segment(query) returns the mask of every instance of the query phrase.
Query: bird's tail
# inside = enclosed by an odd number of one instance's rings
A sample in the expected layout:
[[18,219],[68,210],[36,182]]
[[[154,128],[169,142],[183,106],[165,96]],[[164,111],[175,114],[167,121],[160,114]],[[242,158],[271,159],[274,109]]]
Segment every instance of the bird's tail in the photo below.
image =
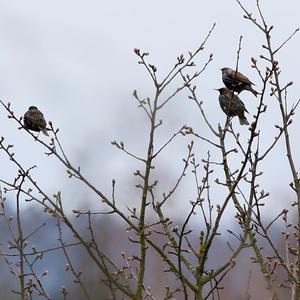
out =
[[41,131],[42,131],[44,135],[49,136],[49,135],[46,128],[42,128]]
[[249,125],[249,123],[246,117],[244,116],[239,116],[239,121],[241,125]]
[[251,92],[256,98],[259,93],[260,92],[258,92],[251,87],[252,88],[248,90]]

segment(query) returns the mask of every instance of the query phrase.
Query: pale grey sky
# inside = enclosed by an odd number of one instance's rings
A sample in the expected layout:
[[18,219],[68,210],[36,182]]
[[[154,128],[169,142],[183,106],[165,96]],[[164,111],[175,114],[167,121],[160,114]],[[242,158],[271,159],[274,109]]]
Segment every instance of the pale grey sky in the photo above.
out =
[[[1,0],[0,6],[0,98],[5,102],[10,101],[16,114],[22,116],[29,105],[36,105],[42,110],[47,120],[51,120],[60,130],[61,138],[66,150],[76,165],[81,165],[84,173],[107,193],[110,193],[110,181],[114,176],[120,183],[119,195],[134,191],[135,178],[130,175],[139,165],[109,145],[113,139],[123,140],[134,151],[141,153],[145,148],[147,124],[145,116],[137,108],[131,94],[136,88],[142,96],[153,96],[153,86],[131,49],[137,47],[150,52],[149,61],[158,67],[159,76],[163,76],[171,67],[179,54],[195,50],[215,21],[217,25],[203,52],[195,59],[201,66],[211,52],[215,57],[203,76],[196,80],[208,116],[214,125],[224,122],[225,117],[219,106],[217,93],[212,89],[222,86],[220,68],[235,65],[239,36],[243,34],[240,68],[260,89],[259,77],[250,66],[250,58],[262,54],[263,36],[257,29],[243,18],[243,13],[234,1],[181,1],[175,0],[155,1],[70,1],[33,1]],[[0,109],[0,134],[7,137],[7,142],[16,146],[16,154],[27,167],[37,163],[39,168],[32,174],[40,179],[42,186],[52,193],[58,190],[64,190],[65,200],[73,208],[81,198],[75,183],[69,184],[63,169],[54,159],[45,157],[43,149],[22,131],[17,130],[15,123],[6,119],[6,113]],[[194,104],[186,100],[186,93],[181,93],[162,116],[166,120],[158,136],[158,145],[162,143],[184,124],[190,124],[198,132],[206,136],[210,135]],[[299,26],[299,2],[290,0],[283,2],[264,0],[262,5],[267,21],[274,26],[274,43],[278,45]],[[264,166],[267,175],[261,179],[266,188],[278,197],[292,197],[292,193],[285,195],[291,178],[286,162],[283,143],[280,143]],[[293,80],[294,84],[289,93],[291,102],[296,102],[300,94],[298,78],[299,62],[298,56],[300,36],[298,33],[279,54],[282,70],[281,81],[286,82]],[[185,155],[188,138],[181,140],[163,154],[158,174],[166,175],[167,181],[161,184],[167,189],[173,181],[181,158]],[[262,120],[261,127],[266,141],[274,132],[275,114],[279,111],[270,98],[265,100],[270,111]],[[240,95],[249,111],[254,113],[257,102],[250,93],[245,92]],[[16,173],[0,152],[0,169],[11,178]],[[209,146],[202,143],[197,146],[200,156],[206,153]],[[248,132],[247,127],[239,129],[245,143]],[[293,148],[295,153],[299,153],[299,141],[294,139]],[[187,187],[178,195],[195,195]],[[291,132],[296,136],[300,121],[296,121]],[[250,9],[255,10],[255,1],[244,1]],[[233,124],[238,128],[238,121]],[[300,164],[299,155],[296,162]]]

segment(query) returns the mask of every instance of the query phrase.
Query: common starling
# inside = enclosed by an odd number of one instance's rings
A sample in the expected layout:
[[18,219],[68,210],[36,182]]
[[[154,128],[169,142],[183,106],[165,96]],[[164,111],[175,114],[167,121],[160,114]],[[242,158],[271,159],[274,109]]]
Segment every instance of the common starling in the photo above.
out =
[[226,88],[220,88],[216,90],[220,92],[219,99],[220,106],[224,113],[230,117],[238,116],[241,125],[249,125],[249,123],[247,119],[243,113],[248,112],[245,107],[244,103],[240,100],[238,96],[233,93],[233,91]]
[[253,89],[252,87],[253,83],[245,76],[239,72],[237,72],[230,68],[226,67],[221,69],[222,73],[222,80],[224,84],[228,89],[233,90],[239,93],[244,90],[247,90],[253,93],[256,98],[259,93]]
[[41,130],[46,136],[50,136],[48,135],[46,126],[47,124],[42,113],[38,109],[36,106],[30,106],[28,110],[24,115],[24,125],[23,127],[29,130],[40,132]]

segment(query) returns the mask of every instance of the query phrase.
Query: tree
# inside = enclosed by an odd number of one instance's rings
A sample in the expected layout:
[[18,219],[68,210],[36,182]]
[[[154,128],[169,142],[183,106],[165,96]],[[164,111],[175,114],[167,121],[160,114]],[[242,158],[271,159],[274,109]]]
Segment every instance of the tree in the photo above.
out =
[[[0,141],[0,149],[18,170],[14,180],[8,180],[3,173],[0,180],[3,186],[1,195],[2,215],[10,231],[9,249],[2,252],[2,256],[19,285],[17,293],[21,299],[31,299],[37,295],[43,298],[52,299],[45,286],[46,278],[53,274],[37,272],[36,266],[44,257],[44,253],[60,251],[65,257],[67,269],[81,288],[86,299],[91,299],[95,297],[87,286],[87,280],[82,280],[82,272],[76,268],[77,257],[70,249],[77,247],[91,262],[102,282],[108,289],[110,299],[154,299],[158,296],[162,299],[224,299],[227,291],[222,292],[222,285],[244,249],[251,252],[251,261],[256,264],[264,280],[271,299],[281,299],[281,287],[286,287],[291,299],[300,299],[300,245],[299,241],[300,211],[300,184],[291,144],[290,127],[299,102],[290,104],[287,92],[292,83],[281,84],[280,77],[282,70],[276,56],[299,29],[278,46],[274,48],[271,38],[273,27],[266,22],[258,0],[256,13],[249,12],[241,2],[236,0],[247,19],[264,35],[263,52],[258,58],[251,58],[252,66],[260,79],[257,107],[249,126],[248,135],[242,137],[233,118],[227,115],[224,124],[212,125],[195,82],[202,79],[214,56],[210,54],[203,65],[197,66],[195,59],[204,49],[215,28],[215,23],[195,51],[179,56],[167,74],[161,77],[156,66],[148,61],[149,54],[135,47],[134,52],[150,79],[154,96],[144,97],[134,90],[133,97],[147,118],[149,127],[146,153],[142,156],[132,153],[124,142],[113,140],[112,145],[138,162],[141,166],[133,173],[138,181],[137,188],[139,199],[138,206],[125,208],[120,204],[127,195],[116,196],[117,181],[112,180],[112,193],[108,196],[89,180],[78,167],[74,166],[63,147],[59,134],[53,123],[49,121],[50,142],[46,142],[23,126],[22,118],[15,115],[10,104],[1,103],[10,118],[46,150],[46,155],[55,157],[66,169],[69,177],[80,182],[95,194],[100,201],[98,211],[73,209],[73,216],[66,213],[61,193],[48,194],[32,174],[34,167],[25,168],[17,158],[18,149],[13,150],[13,146],[2,137]],[[276,212],[271,221],[266,221],[264,205],[271,195],[258,185],[262,176],[273,176],[269,171],[263,172],[263,164],[281,140],[285,142],[287,161],[293,179],[290,186],[295,194],[295,201],[290,209],[297,217],[294,225],[288,221],[288,209]],[[186,91],[190,100],[198,110],[203,122],[210,132],[209,138],[197,132],[190,126],[185,124],[162,145],[158,145],[156,139],[159,130],[163,127],[162,112],[169,110],[176,96]],[[186,154],[181,164],[181,171],[171,188],[161,195],[157,190],[163,179],[155,179],[155,169],[159,168],[158,159],[167,148],[172,146],[181,135],[187,139]],[[49,226],[44,223],[29,231],[23,219],[21,203],[25,200],[44,209],[45,220],[49,214],[55,221],[59,246],[45,249],[30,245],[35,235]],[[98,232],[97,219],[104,215],[120,221],[127,230],[132,249],[112,254],[97,237]],[[187,181],[194,186],[193,199],[185,199],[187,209],[177,226],[175,220],[168,215],[168,204],[177,197],[176,193]],[[275,124],[278,131],[274,139],[269,135],[267,141],[260,141],[268,129],[261,126],[261,120],[268,112],[266,99],[270,96],[279,109],[280,124]],[[164,278],[164,294],[159,296],[148,285],[153,256],[169,276]],[[235,240],[230,242],[223,224],[224,215],[233,208],[238,228],[227,231]],[[228,239],[221,247],[228,247],[228,254],[216,263],[212,251],[222,235]],[[282,219],[285,250],[281,250],[271,231]],[[14,218],[8,212],[7,199],[14,199],[16,209]],[[242,37],[240,37],[236,58],[235,71],[239,70],[240,53],[242,48]],[[207,147],[206,157],[199,156],[195,148],[198,144]],[[250,290],[251,278],[249,275],[249,287],[245,287],[247,300],[255,291]],[[67,288],[61,287],[61,293],[66,300],[70,292]],[[194,218],[199,225],[194,229],[189,228]]]

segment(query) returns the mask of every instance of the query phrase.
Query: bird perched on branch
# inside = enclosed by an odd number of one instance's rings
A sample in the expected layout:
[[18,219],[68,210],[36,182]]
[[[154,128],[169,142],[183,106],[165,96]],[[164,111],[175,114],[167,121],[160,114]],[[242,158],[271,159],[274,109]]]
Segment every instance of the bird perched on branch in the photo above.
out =
[[241,125],[249,125],[249,123],[246,117],[245,116],[245,112],[248,112],[244,104],[237,95],[234,94],[232,90],[225,88],[218,88],[220,89],[215,89],[220,92],[219,99],[220,106],[224,113],[230,117],[238,116]]
[[253,83],[245,76],[239,72],[227,67],[225,67],[221,69],[222,73],[222,80],[224,84],[228,89],[233,90],[239,93],[244,90],[247,90],[254,94],[255,97],[257,97],[258,92],[253,89],[252,87]]
[[22,126],[26,129],[38,132],[42,131],[46,136],[49,136],[46,126],[47,124],[41,111],[40,112],[36,106],[30,106],[28,110],[24,115],[24,126]]

